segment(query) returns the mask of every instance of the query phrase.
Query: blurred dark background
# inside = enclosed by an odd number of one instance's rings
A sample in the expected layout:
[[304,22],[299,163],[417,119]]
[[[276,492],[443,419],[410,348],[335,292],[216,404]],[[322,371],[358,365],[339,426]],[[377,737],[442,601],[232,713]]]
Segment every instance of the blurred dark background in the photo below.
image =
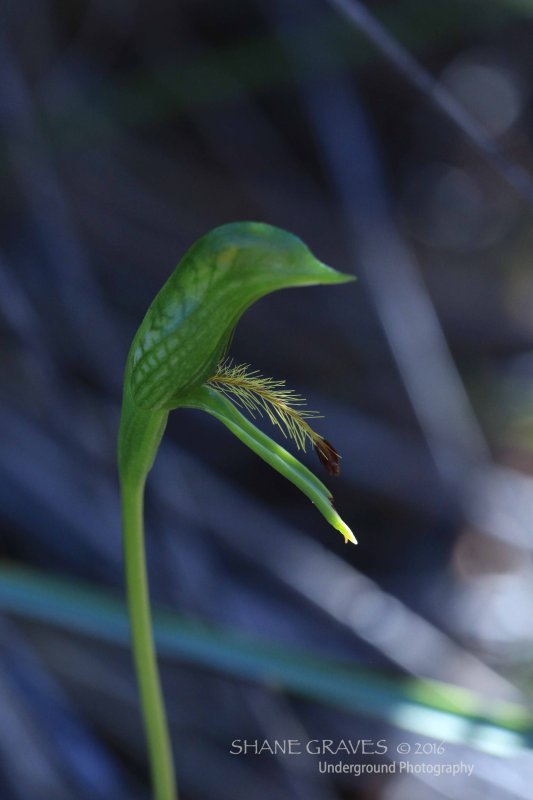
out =
[[[278,800],[528,798],[531,784],[533,448],[533,148],[533,4],[527,0],[368,1],[328,0],[194,0],[95,0],[6,2],[0,32],[0,326],[1,334],[0,427],[0,797],[4,800],[149,798],[147,763],[125,620],[115,453],[122,371],[130,341],[150,301],[190,243],[214,226],[238,219],[263,220],[302,237],[321,260],[360,278],[353,286],[278,292],[255,305],[238,327],[231,354],[267,374],[284,379],[325,415],[319,429],[343,454],[341,477],[327,480],[361,544],[348,548],[303,496],[206,415],[191,411],[174,413],[146,495],[151,590],[158,607],[158,641],[182,798]],[[472,763],[473,776],[369,773],[363,776],[318,774],[318,756],[229,755],[233,739],[386,739],[386,756],[330,757],[373,767],[395,762],[399,743],[413,747],[413,763]],[[305,460],[318,475],[321,467],[309,453]],[[414,755],[416,743],[430,743],[425,754]],[[444,755],[430,751],[443,741]]]

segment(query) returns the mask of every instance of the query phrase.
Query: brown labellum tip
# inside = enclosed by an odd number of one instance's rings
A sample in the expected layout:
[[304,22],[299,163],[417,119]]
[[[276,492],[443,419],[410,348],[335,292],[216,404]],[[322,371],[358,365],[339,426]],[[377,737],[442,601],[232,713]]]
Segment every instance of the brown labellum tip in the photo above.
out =
[[339,475],[340,469],[340,456],[334,447],[325,439],[321,438],[316,441],[314,445],[317,455],[321,463],[329,474],[335,476]]

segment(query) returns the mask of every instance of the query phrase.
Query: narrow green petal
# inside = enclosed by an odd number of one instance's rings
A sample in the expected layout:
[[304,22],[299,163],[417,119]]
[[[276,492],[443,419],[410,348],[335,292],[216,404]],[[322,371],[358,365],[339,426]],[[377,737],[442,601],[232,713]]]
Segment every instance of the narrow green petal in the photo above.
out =
[[342,519],[332,505],[332,495],[325,485],[309,470],[281,446],[268,437],[240,413],[232,403],[219,392],[204,386],[197,390],[187,398],[185,405],[201,409],[214,416],[230,429],[238,438],[264,460],[301,490],[315,505],[329,523],[344,536],[346,542],[350,541],[354,544],[358,544],[351,530]]

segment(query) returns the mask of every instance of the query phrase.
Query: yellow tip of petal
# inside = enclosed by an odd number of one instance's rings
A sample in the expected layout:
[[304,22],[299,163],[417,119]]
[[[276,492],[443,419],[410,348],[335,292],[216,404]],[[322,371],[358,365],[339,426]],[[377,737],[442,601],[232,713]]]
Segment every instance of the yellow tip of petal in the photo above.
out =
[[331,524],[344,536],[345,544],[349,542],[353,543],[355,546],[358,542],[351,530],[337,514],[335,521]]

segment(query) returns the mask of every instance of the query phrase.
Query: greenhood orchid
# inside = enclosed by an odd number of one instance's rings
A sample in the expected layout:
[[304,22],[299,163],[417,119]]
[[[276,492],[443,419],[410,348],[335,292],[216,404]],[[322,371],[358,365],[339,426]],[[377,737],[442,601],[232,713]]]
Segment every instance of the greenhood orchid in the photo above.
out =
[[333,507],[331,493],[310,470],[253,424],[236,406],[252,415],[264,414],[302,449],[310,441],[326,470],[333,475],[339,472],[339,457],[334,447],[312,429],[309,421],[318,415],[302,407],[304,400],[283,384],[227,359],[228,346],[240,317],[256,301],[271,292],[284,288],[343,283],[354,279],[319,262],[299,238],[272,226],[253,222],[239,222],[218,227],[197,241],[187,252],[151,304],[133,340],[126,365],[118,453],[126,579],[134,651],[156,800],[173,800],[177,797],[170,745],[153,644],[145,558],[143,514],[145,481],[154,461],[171,410],[186,407],[200,409],[217,418],[244,443],[309,497],[329,523],[349,541],[356,543],[352,532]]

